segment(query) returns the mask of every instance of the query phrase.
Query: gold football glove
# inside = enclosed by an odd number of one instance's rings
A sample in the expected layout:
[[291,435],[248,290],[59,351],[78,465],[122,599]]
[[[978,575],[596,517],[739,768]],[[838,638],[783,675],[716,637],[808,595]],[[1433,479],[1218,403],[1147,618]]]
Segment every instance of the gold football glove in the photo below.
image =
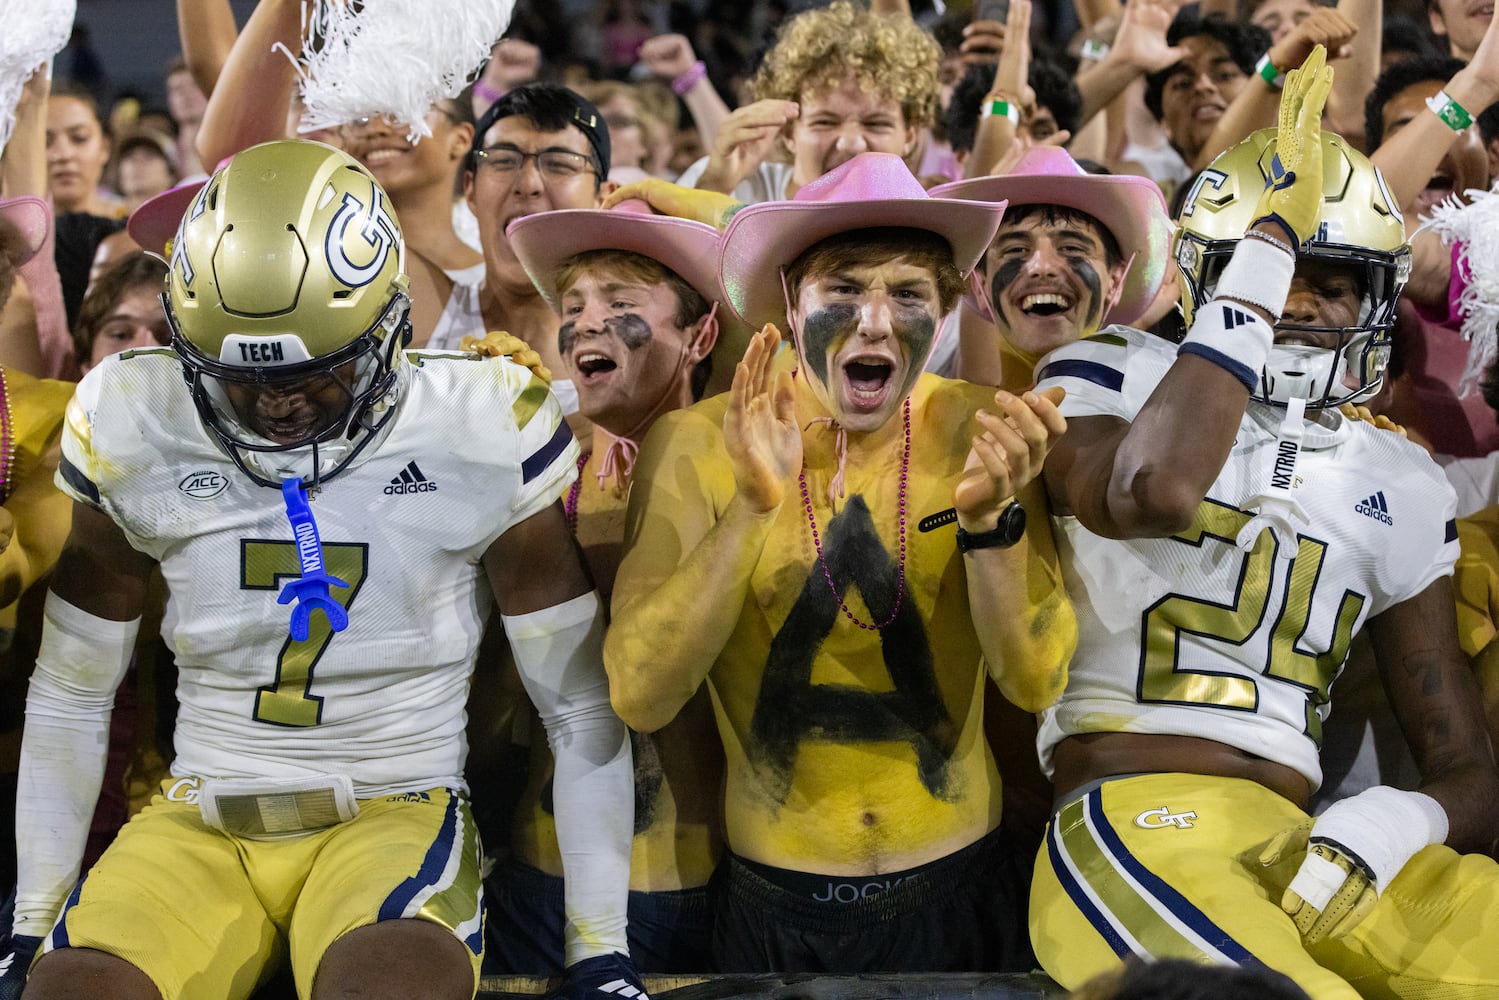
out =
[[1408,432],[1404,426],[1395,422],[1383,414],[1374,414],[1367,407],[1353,403],[1345,403],[1338,407],[1339,412],[1345,417],[1351,420],[1366,422],[1371,424],[1378,429],[1389,431],[1403,437],[1408,437]]
[[1276,147],[1266,187],[1257,204],[1254,222],[1273,221],[1285,230],[1291,246],[1299,246],[1316,233],[1323,206],[1323,150],[1321,138],[1321,116],[1331,85],[1334,70],[1326,64],[1326,49],[1318,44],[1301,67],[1288,73],[1280,101]]
[[1325,870],[1331,877],[1328,884],[1336,880],[1338,871],[1344,876],[1325,904],[1319,908],[1306,900],[1292,888],[1287,889],[1281,901],[1282,909],[1291,915],[1305,943],[1314,944],[1327,937],[1342,938],[1373,910],[1378,898],[1371,873],[1356,860],[1328,842],[1312,842],[1307,853],[1307,859],[1298,875],[1307,872],[1315,857],[1327,866]]
[[675,217],[700,222],[721,230],[726,227],[732,216],[745,205],[728,195],[717,192],[683,187],[658,178],[648,178],[621,186],[606,198],[603,207],[609,209],[629,200],[643,200],[656,212]]
[[536,375],[550,385],[553,376],[536,351],[518,337],[503,331],[490,331],[483,338],[464,336],[460,342],[460,350],[486,357],[508,357],[516,363],[529,368]]

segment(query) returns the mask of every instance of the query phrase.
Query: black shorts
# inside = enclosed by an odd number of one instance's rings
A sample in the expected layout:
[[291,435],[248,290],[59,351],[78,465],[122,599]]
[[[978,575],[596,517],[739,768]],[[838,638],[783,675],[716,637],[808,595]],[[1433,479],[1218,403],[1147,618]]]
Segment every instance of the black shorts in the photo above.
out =
[[728,854],[713,879],[713,958],[718,971],[737,973],[819,973],[849,975],[870,972],[1028,972],[1036,968],[1027,930],[1027,901],[1033,859],[1020,856],[998,829],[971,845],[921,868],[874,877],[817,876],[775,869]]
[[[485,898],[487,907],[485,975],[550,976],[564,969],[563,938],[565,920],[563,879],[513,859],[501,863],[485,880]],[[682,890],[628,893],[628,940],[634,965],[641,974],[709,972],[709,947],[711,928],[707,886]]]

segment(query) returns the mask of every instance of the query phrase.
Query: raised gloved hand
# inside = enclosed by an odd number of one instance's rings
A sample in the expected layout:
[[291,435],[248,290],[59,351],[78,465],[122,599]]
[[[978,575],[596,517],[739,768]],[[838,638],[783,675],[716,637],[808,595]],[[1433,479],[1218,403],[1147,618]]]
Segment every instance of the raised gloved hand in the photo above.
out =
[[1388,431],[1404,438],[1410,437],[1406,427],[1392,420],[1384,414],[1375,414],[1367,407],[1353,403],[1344,403],[1338,407],[1338,411],[1346,418],[1353,421],[1359,421],[1372,424],[1375,428]]
[[1444,841],[1448,831],[1447,814],[1431,796],[1377,785],[1353,797],[1334,803],[1308,828],[1301,825],[1274,838],[1260,856],[1261,864],[1269,866],[1305,845],[1305,857],[1281,900],[1282,908],[1291,915],[1306,944],[1346,935],[1373,910],[1380,893],[1419,850]]
[[703,223],[720,230],[726,227],[735,212],[745,206],[731,196],[714,191],[683,187],[658,178],[648,178],[619,187],[607,197],[602,207],[608,209],[628,200],[637,199],[644,201],[653,209],[662,214]]
[[1326,49],[1318,44],[1301,67],[1287,74],[1279,109],[1276,149],[1266,187],[1257,204],[1254,225],[1267,220],[1277,223],[1285,232],[1289,244],[1297,247],[1315,234],[1323,208],[1323,154],[1321,138],[1321,117],[1333,78],[1333,68],[1326,65]]
[[0,1000],[19,1000],[24,989],[30,966],[42,940],[39,936],[15,935],[8,933],[0,936]]
[[489,331],[483,338],[464,336],[460,341],[460,350],[486,357],[508,357],[518,364],[527,367],[542,380],[550,384],[553,377],[551,371],[542,361],[539,353],[518,337],[503,331]]

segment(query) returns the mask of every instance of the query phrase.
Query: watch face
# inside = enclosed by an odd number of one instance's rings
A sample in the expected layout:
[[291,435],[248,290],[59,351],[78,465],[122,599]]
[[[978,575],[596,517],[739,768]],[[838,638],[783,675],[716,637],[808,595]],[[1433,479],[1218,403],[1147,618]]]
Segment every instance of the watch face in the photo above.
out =
[[1011,546],[1017,543],[1023,535],[1026,525],[1026,513],[1024,507],[1018,502],[1013,502],[1000,515],[998,527],[1005,539],[999,543],[1004,546]]

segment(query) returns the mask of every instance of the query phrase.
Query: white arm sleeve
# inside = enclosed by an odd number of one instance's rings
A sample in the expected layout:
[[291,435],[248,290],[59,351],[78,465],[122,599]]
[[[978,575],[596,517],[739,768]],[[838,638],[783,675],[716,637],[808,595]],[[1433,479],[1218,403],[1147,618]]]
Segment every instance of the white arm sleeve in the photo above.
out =
[[611,708],[607,677],[602,666],[603,610],[595,592],[527,615],[501,617],[525,688],[546,728],[555,763],[553,799],[558,842],[564,868],[566,925],[564,945],[567,965],[612,952],[628,954],[626,923],[634,802],[633,769],[627,728]]
[[130,663],[140,619],[124,623],[98,618],[49,593],[46,600],[42,640],[28,694],[16,802],[18,878],[14,933],[41,937],[48,934],[77,878],[105,767],[109,725],[115,693]]

